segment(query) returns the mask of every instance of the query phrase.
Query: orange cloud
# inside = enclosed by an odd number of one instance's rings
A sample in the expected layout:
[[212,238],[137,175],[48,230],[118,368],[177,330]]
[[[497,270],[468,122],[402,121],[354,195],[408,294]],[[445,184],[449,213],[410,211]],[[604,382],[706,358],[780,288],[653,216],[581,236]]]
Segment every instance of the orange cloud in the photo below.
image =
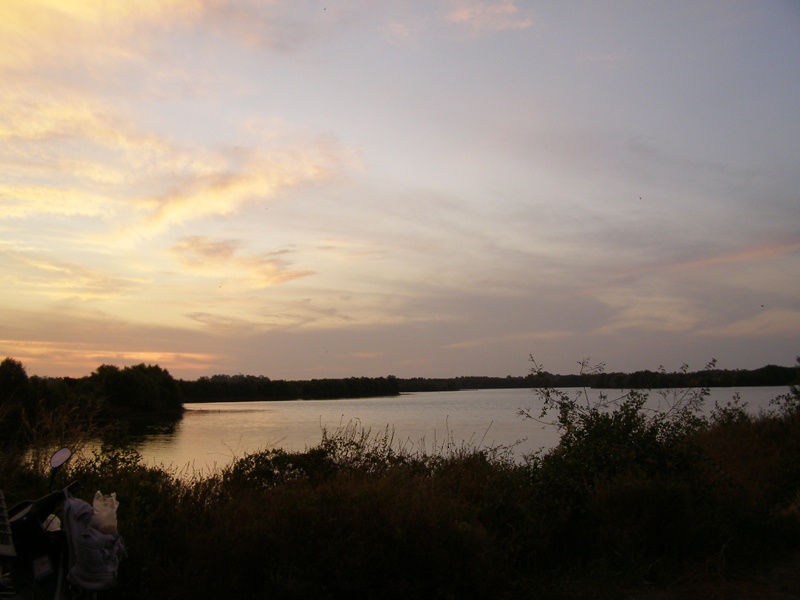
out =
[[673,264],[666,267],[666,270],[673,271],[680,271],[704,269],[722,264],[746,262],[755,261],[784,256],[791,254],[800,250],[800,242],[786,242],[769,245],[753,247],[727,254]]
[[778,309],[774,310],[766,310],[752,317],[721,326],[702,329],[697,333],[701,335],[729,338],[758,337],[777,337],[796,338],[800,337],[800,311],[785,309]]
[[[637,266],[626,266],[620,269],[609,269],[608,274],[618,276],[638,276],[652,274],[700,271],[724,265],[762,261],[787,256],[800,250],[800,242],[790,241],[751,247],[723,254],[691,260],[657,264],[644,264]],[[616,287],[617,283],[591,288],[586,290],[587,294],[605,290],[611,287]]]
[[288,187],[335,178],[349,166],[359,164],[355,156],[324,135],[313,139],[276,124],[248,123],[249,135],[258,137],[252,146],[230,150],[215,150],[202,147],[182,147],[161,136],[137,128],[103,102],[72,97],[35,101],[13,93],[0,94],[0,171],[6,181],[0,184],[0,197],[5,207],[0,219],[45,214],[99,216],[125,224],[107,242],[119,243],[128,238],[139,239],[153,236],[176,224],[213,215],[230,215],[248,201],[265,199]]
[[0,5],[0,69],[20,75],[33,68],[47,68],[70,66],[76,63],[94,66],[109,66],[121,62],[139,62],[158,53],[160,60],[164,57],[156,37],[165,33],[174,34],[200,25],[208,33],[224,36],[236,43],[282,50],[298,45],[309,32],[286,16],[293,10],[292,3],[263,0],[119,0],[112,2],[105,0],[4,0]]
[[273,256],[250,256],[241,254],[239,250],[240,244],[232,240],[212,241],[200,235],[181,239],[171,250],[172,255],[176,257],[184,267],[202,275],[217,277],[235,281],[240,285],[251,288],[261,288],[312,275],[312,271],[290,270],[285,259]]
[[321,241],[317,248],[317,250],[335,258],[338,261],[343,263],[358,262],[366,260],[372,260],[384,258],[386,254],[385,250],[373,245],[341,239],[327,239]]
[[649,289],[645,290],[619,286],[596,290],[596,299],[615,310],[615,316],[605,325],[594,331],[598,334],[606,334],[624,330],[636,330],[672,332],[683,332],[691,330],[697,323],[700,317],[693,308],[690,301],[674,294],[669,289],[660,294],[658,289]]
[[514,0],[501,0],[493,2],[488,2],[477,0],[448,0],[447,5],[449,9],[445,17],[447,21],[454,24],[467,26],[476,33],[494,32],[508,30],[524,29],[530,27],[533,23],[531,18],[521,13],[520,9],[516,6]]
[[141,351],[110,347],[91,343],[53,342],[34,340],[0,340],[5,355],[14,357],[33,373],[41,375],[58,376],[86,376],[102,364],[114,364],[121,366],[143,363],[158,364],[164,368],[197,371],[207,370],[224,362],[224,356],[215,354],[166,351]]
[[382,29],[385,39],[392,41],[403,41],[412,40],[418,37],[426,28],[428,24],[419,22],[411,24],[410,23],[392,22],[384,26]]
[[53,186],[26,184],[0,184],[0,201],[3,207],[0,219],[24,218],[30,216],[47,214],[73,216],[78,215],[95,217],[105,214],[110,210],[111,204],[108,197],[99,194],[77,189],[71,190],[59,189]]
[[[39,214],[51,214],[113,217],[124,197],[118,191],[122,184],[141,186],[143,181],[150,181],[158,174],[178,171],[182,165],[190,163],[189,155],[155,135],[138,130],[114,113],[113,109],[96,99],[88,100],[68,95],[61,99],[31,99],[22,94],[0,93],[0,173],[5,181],[0,186],[0,197],[3,201],[4,210],[0,218],[23,217]],[[199,151],[192,154],[199,159],[208,153]],[[217,165],[209,164],[205,169],[213,169]]]
[[16,250],[5,250],[0,249],[0,261],[5,265],[0,280],[15,294],[21,291],[35,294],[39,297],[83,299],[96,298],[105,298],[141,288],[142,282],[138,280],[111,275],[98,269],[92,269],[78,264],[39,253]]
[[449,349],[455,349],[470,348],[486,346],[491,346],[513,341],[539,340],[550,341],[558,340],[570,337],[575,334],[568,331],[546,331],[542,332],[528,332],[492,337],[474,339],[446,345],[444,348]]
[[149,214],[139,229],[140,233],[151,235],[171,225],[211,215],[225,215],[233,213],[248,201],[265,199],[274,195],[276,191],[304,183],[331,179],[338,170],[337,159],[328,151],[327,144],[312,145],[273,149],[251,149],[247,160],[242,165],[229,165],[226,169],[202,175],[185,177],[178,188],[138,201],[139,206],[146,209]]
[[[107,223],[122,222],[127,224],[103,241],[111,244],[127,243],[158,234],[173,225],[208,216],[232,214],[250,200],[267,198],[286,187],[329,179],[353,162],[336,143],[324,138],[309,139],[271,124],[261,127],[261,138],[249,148],[234,151],[182,146],[139,126],[117,104],[88,94],[85,78],[101,84],[134,61],[147,60],[165,30],[197,22],[214,31],[221,27],[226,35],[242,39],[236,32],[252,29],[258,33],[281,30],[278,22],[290,9],[278,2],[218,0],[153,0],[108,2],[104,0],[8,0],[0,4],[0,73],[7,85],[0,92],[0,200],[4,205],[0,219],[25,218],[39,214],[101,217]],[[84,84],[68,83],[73,66]],[[60,77],[53,77],[52,69],[58,67]],[[247,131],[251,138],[259,132]]]
[[35,67],[66,66],[79,59],[95,65],[117,60],[135,58],[146,42],[141,34],[158,27],[165,27],[177,21],[193,19],[201,14],[202,3],[182,0],[152,0],[107,2],[103,0],[6,0],[0,4],[0,39],[4,40],[0,54],[0,69],[17,74]]

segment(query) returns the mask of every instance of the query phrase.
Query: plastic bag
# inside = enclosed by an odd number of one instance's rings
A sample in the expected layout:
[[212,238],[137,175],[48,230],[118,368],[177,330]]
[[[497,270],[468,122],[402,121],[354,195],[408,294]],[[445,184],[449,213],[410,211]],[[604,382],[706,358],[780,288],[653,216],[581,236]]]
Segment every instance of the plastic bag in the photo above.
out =
[[109,534],[117,532],[117,522],[116,513],[118,505],[115,492],[105,496],[99,491],[97,491],[93,501],[93,513],[89,525],[100,532]]
[[[64,522],[68,547],[69,566],[67,577],[71,583],[86,590],[97,591],[109,589],[116,584],[119,564],[122,557],[126,555],[123,541],[119,533],[102,533],[89,523],[95,518],[94,508],[84,501],[68,496],[64,503]],[[111,497],[115,501],[113,493]]]

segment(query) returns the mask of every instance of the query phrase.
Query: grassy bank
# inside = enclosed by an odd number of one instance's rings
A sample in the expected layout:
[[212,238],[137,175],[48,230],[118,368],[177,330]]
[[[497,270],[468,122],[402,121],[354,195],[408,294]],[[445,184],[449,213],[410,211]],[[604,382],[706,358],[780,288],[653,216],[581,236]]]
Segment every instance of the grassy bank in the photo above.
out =
[[[434,455],[404,452],[382,434],[375,436],[352,427],[326,435],[318,446],[297,454],[274,449],[245,456],[216,474],[193,477],[142,465],[137,454],[118,442],[92,457],[74,460],[58,478],[80,480],[87,500],[97,489],[116,492],[120,500],[119,527],[128,547],[114,598],[625,598],[634,590],[680,587],[697,592],[697,597],[744,598],[738,578],[754,568],[769,566],[800,549],[800,398],[796,392],[777,400],[771,413],[753,416],[735,405],[719,408],[707,419],[695,411],[704,394],[674,395],[663,412],[647,412],[640,392],[588,406],[583,398],[545,389],[539,392],[543,411],[530,417],[553,422],[563,434],[558,447],[515,463],[499,452],[451,446]],[[47,485],[43,474],[9,447],[3,453],[3,488],[10,503],[40,494]]]

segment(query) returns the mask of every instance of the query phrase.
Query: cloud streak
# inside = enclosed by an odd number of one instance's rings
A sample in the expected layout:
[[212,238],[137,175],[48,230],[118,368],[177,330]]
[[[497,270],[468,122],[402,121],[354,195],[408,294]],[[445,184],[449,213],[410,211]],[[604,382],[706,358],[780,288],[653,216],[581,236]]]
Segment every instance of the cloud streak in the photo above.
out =
[[28,367],[40,372],[49,372],[60,373],[59,369],[68,368],[70,372],[88,374],[102,364],[135,364],[142,363],[168,365],[173,369],[186,372],[203,371],[211,365],[218,364],[223,357],[217,354],[165,351],[139,351],[100,345],[93,343],[58,342],[44,341],[17,340],[0,340],[0,345],[9,350],[8,354],[12,355]]
[[525,13],[518,8],[514,0],[487,1],[479,0],[446,0],[446,21],[453,24],[466,27],[474,33],[478,34],[530,28],[533,24],[533,20],[529,13]]
[[762,338],[766,336],[773,336],[791,340],[800,337],[800,310],[779,309],[775,310],[767,309],[754,316],[720,326],[704,328],[698,332],[699,335],[732,339]]
[[185,268],[195,273],[228,281],[235,281],[245,288],[262,288],[313,275],[313,271],[292,270],[284,252],[271,256],[259,256],[243,255],[240,251],[241,243],[233,240],[213,241],[204,237],[194,236],[179,240],[178,244],[171,248],[171,252]]
[[228,40],[280,50],[294,47],[304,37],[305,29],[301,22],[293,21],[285,3],[224,0],[177,0],[122,2],[109,3],[102,0],[78,0],[71,2],[56,2],[49,0],[9,0],[0,4],[0,30],[11,51],[0,55],[0,67],[16,73],[34,67],[65,66],[65,57],[74,62],[67,62],[66,67],[75,68],[78,58],[92,65],[109,66],[119,62],[138,62],[147,57],[164,58],[163,34],[188,34],[196,27],[207,27]]
[[[352,152],[344,149],[328,136],[311,137],[280,130],[262,132],[262,145],[229,149],[181,147],[164,136],[138,129],[107,106],[96,101],[69,100],[20,106],[16,97],[7,95],[0,102],[0,140],[4,141],[0,154],[6,159],[0,170],[7,183],[0,183],[0,195],[5,207],[0,219],[27,217],[39,214],[54,214],[99,217],[114,221],[123,215],[128,224],[113,233],[115,241],[120,241],[120,234],[141,238],[157,235],[173,225],[210,216],[229,215],[251,201],[264,201],[284,189],[341,177],[348,167],[357,163]],[[145,195],[135,194],[136,190],[153,192]]]
[[0,264],[4,265],[3,274],[0,278],[6,288],[8,296],[16,296],[20,294],[34,294],[41,297],[50,297],[56,299],[107,299],[141,288],[143,281],[112,275],[96,269],[88,268],[82,264],[56,258],[43,253],[15,250],[5,250],[0,246]]
[[148,213],[143,222],[135,230],[141,235],[153,235],[172,225],[213,215],[228,215],[236,211],[247,202],[268,200],[281,190],[304,184],[317,183],[335,178],[343,169],[342,159],[337,155],[338,149],[326,139],[309,145],[269,149],[248,149],[243,154],[240,150],[234,160],[220,153],[224,166],[214,172],[185,178],[181,186],[135,202]]

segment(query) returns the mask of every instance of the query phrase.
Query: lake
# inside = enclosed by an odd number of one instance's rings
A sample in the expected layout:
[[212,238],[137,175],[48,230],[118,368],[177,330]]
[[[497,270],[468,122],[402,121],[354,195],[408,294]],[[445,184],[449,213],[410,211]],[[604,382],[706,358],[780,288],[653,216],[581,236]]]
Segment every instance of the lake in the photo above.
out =
[[[517,415],[520,409],[530,409],[537,417],[542,404],[531,389],[466,390],[453,392],[422,392],[390,397],[314,401],[310,400],[187,404],[183,418],[167,432],[152,434],[141,439],[137,447],[146,464],[171,466],[183,472],[206,472],[217,469],[248,453],[270,448],[282,448],[289,451],[302,451],[319,443],[324,429],[330,433],[349,424],[371,431],[372,437],[388,433],[393,436],[394,444],[410,450],[422,450],[429,453],[465,444],[480,448],[507,447],[516,459],[542,448],[552,447],[559,440],[555,429]],[[707,409],[713,408],[715,401],[725,405],[737,391],[750,412],[756,413],[777,396],[788,392],[788,387],[750,387],[746,388],[712,388],[706,403]],[[618,390],[588,390],[590,397],[596,398],[601,391],[615,398],[622,393]],[[649,405],[655,408],[661,400],[657,391],[651,391]],[[572,396],[579,390],[565,390]]]

